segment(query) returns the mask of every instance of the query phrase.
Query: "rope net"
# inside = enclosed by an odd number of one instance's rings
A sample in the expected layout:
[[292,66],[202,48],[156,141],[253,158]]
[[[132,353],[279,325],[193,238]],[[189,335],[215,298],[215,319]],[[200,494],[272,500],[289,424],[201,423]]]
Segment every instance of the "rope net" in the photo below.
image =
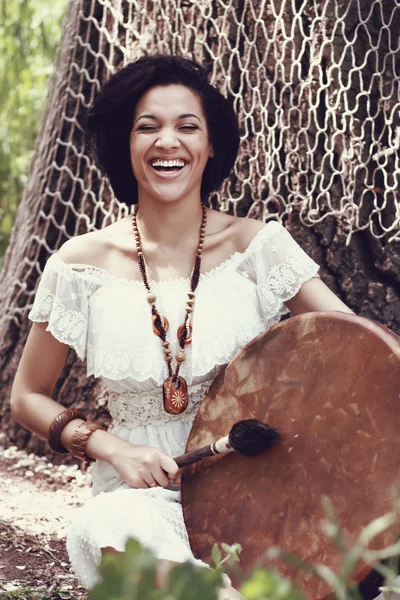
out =
[[[149,53],[156,52],[177,54],[196,58],[208,67],[211,81],[227,96],[231,97],[240,122],[242,143],[240,155],[231,178],[211,200],[214,207],[243,216],[285,219],[295,208],[299,209],[303,223],[310,226],[330,216],[341,219],[348,233],[348,241],[354,231],[369,229],[374,237],[399,238],[400,212],[399,204],[400,94],[399,88],[400,68],[400,2],[391,0],[324,0],[320,1],[282,0],[197,0],[126,1],[114,2],[99,0],[104,9],[101,22],[91,14],[80,13],[80,17],[98,29],[102,41],[100,53],[84,40],[77,40],[85,49],[89,61],[104,61],[107,71]],[[102,201],[88,189],[84,191],[94,204]],[[73,66],[85,76],[85,64]]]
[[32,223],[29,240],[15,235],[13,252],[25,259],[17,265],[3,302],[14,305],[12,318],[18,323],[18,312],[26,314],[35,293],[27,280],[41,273],[45,259],[70,237],[106,226],[130,211],[113,196],[108,185],[84,152],[80,122],[83,108],[88,107],[105,80],[119,67],[147,53],[170,53],[195,58],[207,67],[211,81],[225,95],[231,98],[239,119],[242,140],[240,154],[230,179],[210,199],[211,206],[236,215],[264,219],[279,219],[284,224],[296,210],[305,225],[312,226],[330,217],[340,221],[349,241],[354,232],[366,230],[384,243],[400,240],[399,163],[400,135],[400,0],[71,0],[66,15],[64,29],[31,175],[18,216],[20,223]]

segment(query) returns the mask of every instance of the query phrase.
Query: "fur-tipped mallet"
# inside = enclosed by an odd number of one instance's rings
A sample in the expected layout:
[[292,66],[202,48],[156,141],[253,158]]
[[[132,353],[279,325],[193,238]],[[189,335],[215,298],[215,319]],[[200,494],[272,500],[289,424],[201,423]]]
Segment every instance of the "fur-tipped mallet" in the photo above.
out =
[[183,467],[211,456],[234,451],[246,456],[253,456],[261,453],[267,450],[278,440],[280,436],[279,432],[268,425],[256,419],[248,419],[237,422],[233,426],[229,434],[208,445],[180,456],[173,458],[179,467]]

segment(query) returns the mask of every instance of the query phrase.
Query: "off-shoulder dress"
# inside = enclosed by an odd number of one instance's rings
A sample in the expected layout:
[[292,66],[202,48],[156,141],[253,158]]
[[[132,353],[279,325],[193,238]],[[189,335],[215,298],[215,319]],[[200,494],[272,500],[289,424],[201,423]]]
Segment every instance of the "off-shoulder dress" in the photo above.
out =
[[[218,266],[200,276],[193,316],[193,338],[181,370],[189,388],[189,406],[183,414],[172,416],[163,410],[161,385],[168,375],[159,338],[153,334],[150,312],[143,283],[118,278],[99,268],[84,264],[65,264],[55,252],[47,261],[29,317],[32,321],[48,323],[47,328],[55,338],[73,348],[81,360],[87,360],[87,375],[101,378],[108,391],[108,407],[112,420],[109,431],[134,444],[154,446],[172,457],[182,454],[197,410],[211,383],[222,367],[250,340],[279,321],[288,310],[284,303],[295,295],[305,281],[317,275],[318,266],[299,246],[283,226],[273,220],[259,230],[243,253],[237,252]],[[92,495],[82,507],[78,508],[67,532],[66,544],[72,567],[84,587],[89,589],[101,580],[96,568],[101,560],[101,547],[109,546],[123,551],[127,537],[133,537],[152,550],[158,558],[165,558],[179,562],[187,561],[206,566],[192,554],[183,517],[179,491],[161,488],[135,489],[124,482],[111,464],[97,460],[92,469]],[[159,311],[168,318],[173,333],[183,321],[189,279],[181,279],[153,282]],[[177,352],[177,340],[170,336],[171,349]]]

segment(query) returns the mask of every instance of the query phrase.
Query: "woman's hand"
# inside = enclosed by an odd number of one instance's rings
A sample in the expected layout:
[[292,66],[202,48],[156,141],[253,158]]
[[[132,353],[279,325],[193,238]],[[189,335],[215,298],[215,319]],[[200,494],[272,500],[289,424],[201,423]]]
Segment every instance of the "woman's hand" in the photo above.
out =
[[135,445],[118,437],[110,453],[110,462],[120,475],[122,479],[134,488],[146,488],[158,486],[167,487],[171,482],[180,483],[179,467],[174,460],[158,449],[153,447]]

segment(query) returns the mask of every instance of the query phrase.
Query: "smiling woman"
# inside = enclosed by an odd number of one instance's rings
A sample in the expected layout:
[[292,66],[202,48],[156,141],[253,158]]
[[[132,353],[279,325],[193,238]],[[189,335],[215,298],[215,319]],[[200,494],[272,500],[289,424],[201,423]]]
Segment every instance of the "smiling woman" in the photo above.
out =
[[105,85],[100,95],[86,116],[86,144],[97,166],[108,175],[115,194],[119,200],[130,206],[138,201],[137,179],[132,171],[129,149],[134,141],[140,143],[140,136],[162,136],[159,145],[167,142],[167,154],[179,156],[178,147],[179,141],[167,138],[173,133],[203,139],[208,136],[213,153],[212,160],[206,162],[201,184],[201,198],[206,199],[211,192],[218,189],[231,170],[236,158],[240,142],[237,118],[230,102],[211,85],[204,70],[194,61],[178,57],[162,56],[149,56],[130,64],[113,76]]
[[198,199],[201,194],[201,185],[204,171],[209,160],[214,157],[214,151],[210,141],[206,117],[199,97],[196,92],[186,86],[173,84],[166,87],[156,86],[147,91],[141,98],[136,108],[134,122],[130,137],[130,153],[132,168],[138,184],[138,196],[146,203],[151,196],[161,202],[176,201],[186,196],[185,202],[198,204]]
[[[203,68],[193,61],[175,57],[153,56],[132,63],[110,78],[88,112],[86,122],[86,142],[96,164],[109,179],[119,200],[134,208],[132,214],[101,230],[70,239],[47,261],[31,314],[32,326],[14,382],[11,401],[13,415],[23,425],[48,440],[55,452],[71,452],[77,457],[95,462],[92,473],[92,498],[78,511],[67,535],[67,547],[72,565],[84,587],[92,588],[100,579],[97,569],[102,553],[123,550],[127,539],[132,536],[151,549],[159,560],[158,585],[162,586],[169,565],[185,561],[207,567],[192,554],[182,513],[178,465],[172,457],[183,454],[194,417],[214,378],[247,342],[273,325],[289,310],[294,314],[316,310],[349,310],[317,277],[318,267],[278,222],[263,223],[222,214],[205,206],[208,194],[218,188],[233,166],[239,146],[238,122],[230,104],[209,82]],[[70,345],[82,360],[87,356],[87,374],[102,378],[109,390],[108,407],[113,421],[107,432],[74,409],[65,410],[51,397]],[[219,598],[239,597],[227,582]]]

